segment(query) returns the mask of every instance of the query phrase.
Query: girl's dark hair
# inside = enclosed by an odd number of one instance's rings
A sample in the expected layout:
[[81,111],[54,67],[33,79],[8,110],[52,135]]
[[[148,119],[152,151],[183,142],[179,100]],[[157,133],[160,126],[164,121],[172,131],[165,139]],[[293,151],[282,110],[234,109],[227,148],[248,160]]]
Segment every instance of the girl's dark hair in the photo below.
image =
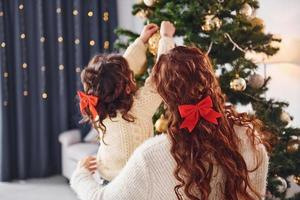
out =
[[102,130],[104,134],[106,130],[105,126],[102,121],[108,117],[113,118],[117,116],[119,111],[123,119],[130,122],[134,121],[134,118],[129,112],[132,106],[134,94],[136,90],[136,86],[134,82],[134,75],[127,62],[126,59],[121,56],[117,55],[95,55],[90,61],[87,67],[82,71],[81,76],[81,80],[84,86],[84,92],[89,95],[92,95],[98,97],[98,102],[96,108],[99,118],[93,120],[91,113],[87,107],[85,110],[85,114],[83,114],[83,122],[90,122],[94,127],[94,128]]
[[[170,116],[170,122],[167,133],[171,141],[171,153],[176,163],[174,174],[178,182],[174,189],[178,199],[183,199],[179,190],[182,188],[185,194],[189,199],[196,200],[208,200],[211,189],[210,182],[213,177],[213,169],[216,161],[223,170],[227,178],[225,182],[224,193],[224,200],[238,200],[239,198],[248,200],[261,199],[263,195],[254,190],[250,183],[249,174],[250,170],[254,171],[258,168],[248,170],[245,160],[239,151],[239,139],[235,133],[234,125],[247,127],[247,133],[253,145],[254,146],[260,143],[258,136],[253,127],[260,124],[255,120],[249,118],[247,115],[239,114],[230,106],[225,106],[225,100],[208,57],[198,49],[179,46],[173,49],[166,54],[161,56],[153,69],[153,76],[158,92],[167,104],[168,112]],[[180,115],[178,109],[178,105],[191,104],[195,104],[209,95],[213,102],[213,109],[222,114],[222,117],[218,119],[218,125],[213,124],[201,119],[190,134],[187,129],[180,129],[183,120]]]

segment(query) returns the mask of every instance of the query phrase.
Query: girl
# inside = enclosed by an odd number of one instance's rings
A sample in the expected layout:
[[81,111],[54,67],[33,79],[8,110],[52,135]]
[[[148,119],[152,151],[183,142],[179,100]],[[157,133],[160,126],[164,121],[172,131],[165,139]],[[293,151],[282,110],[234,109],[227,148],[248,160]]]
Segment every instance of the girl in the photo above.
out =
[[94,181],[88,168],[90,164],[89,158],[81,160],[71,180],[71,186],[82,200],[119,200],[123,199],[130,200],[168,200],[181,199],[204,200],[250,200],[263,199],[265,193],[268,164],[268,158],[266,150],[254,128],[255,121],[249,119],[246,115],[236,113],[231,107],[225,106],[225,100],[215,76],[207,55],[195,48],[177,47],[160,57],[153,70],[153,80],[159,93],[167,105],[170,116],[170,123],[166,135],[161,135],[148,140],[135,151],[120,174],[109,184],[103,187]]
[[[138,73],[144,65],[146,61],[146,50],[147,48],[145,44],[148,40],[158,29],[157,25],[150,24],[145,26],[140,36],[133,44],[129,46],[123,56],[113,55],[104,56],[100,55],[96,55],[82,72],[81,76],[84,87],[84,92],[79,92],[80,102],[80,108],[85,121],[92,123],[95,128],[100,131],[101,137],[100,145],[97,156],[97,161],[89,168],[92,170],[98,169],[99,174],[106,182],[112,180],[120,171],[136,148],[147,139],[153,136],[152,116],[162,101],[160,97],[156,92],[151,79],[147,79],[144,87],[137,89],[134,79],[134,73]],[[161,26],[162,38],[159,43],[158,55],[174,46],[172,36],[175,30],[172,24],[168,22],[163,22]]]

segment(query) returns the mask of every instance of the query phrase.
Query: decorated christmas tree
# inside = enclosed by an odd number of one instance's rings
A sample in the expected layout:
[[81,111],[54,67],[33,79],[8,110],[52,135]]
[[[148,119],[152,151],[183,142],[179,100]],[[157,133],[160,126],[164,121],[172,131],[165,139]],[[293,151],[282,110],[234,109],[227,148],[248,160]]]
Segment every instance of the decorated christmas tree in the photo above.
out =
[[[300,158],[299,154],[300,134],[300,129],[292,127],[290,125],[292,118],[285,110],[289,103],[266,98],[265,93],[268,89],[268,84],[270,78],[257,73],[258,64],[252,58],[258,55],[272,56],[279,50],[274,44],[280,42],[280,39],[269,33],[265,33],[263,20],[255,16],[255,12],[259,7],[259,2],[255,0],[146,0],[136,3],[133,7],[132,14],[145,20],[145,23],[153,23],[160,24],[164,19],[173,22],[176,28],[176,35],[185,45],[197,47],[206,52],[211,59],[214,66],[220,82],[222,90],[227,96],[228,103],[235,105],[251,105],[254,111],[247,114],[254,116],[263,122],[264,128],[262,131],[264,139],[270,144],[270,165],[268,181],[268,197],[271,198],[277,197],[281,199],[299,199],[299,193],[291,198],[286,198],[286,193],[287,189],[290,185],[290,180],[300,185]],[[159,38],[159,34],[155,34],[149,41],[148,63],[145,67],[144,73],[139,74],[136,78],[141,85],[147,77],[155,60]],[[123,49],[127,47],[129,43],[135,40],[138,34],[129,30],[117,29],[116,32],[122,40],[116,40],[115,47],[118,49]],[[156,132],[162,132],[166,129],[167,123],[163,116],[164,109],[161,105],[153,119],[155,124]]]

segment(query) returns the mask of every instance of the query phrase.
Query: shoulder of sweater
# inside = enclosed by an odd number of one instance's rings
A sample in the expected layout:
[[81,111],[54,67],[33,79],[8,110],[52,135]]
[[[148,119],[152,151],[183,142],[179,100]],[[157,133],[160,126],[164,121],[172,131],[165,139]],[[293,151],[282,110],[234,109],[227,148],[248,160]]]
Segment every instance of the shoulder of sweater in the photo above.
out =
[[169,149],[171,145],[169,140],[166,134],[160,134],[162,135],[155,136],[145,141],[142,145],[138,147],[136,151],[144,155],[150,154],[153,152],[160,151],[169,152],[164,150],[167,150],[165,149],[169,150]]
[[[235,125],[234,127],[235,133],[239,139],[240,141],[240,145],[241,151],[248,151],[250,147],[251,148],[265,155],[264,157],[267,157],[267,153],[266,149],[264,145],[261,141],[260,137],[256,130],[254,128],[254,135],[255,133],[254,139],[248,132],[248,130],[253,128],[253,124],[249,124],[249,126],[241,126]],[[253,144],[254,141],[254,146]]]
[[236,136],[241,140],[247,140],[251,137],[247,134],[247,132],[249,128],[253,128],[253,125],[251,124],[250,123],[248,128],[248,126],[244,126],[234,125],[234,128],[233,126]]

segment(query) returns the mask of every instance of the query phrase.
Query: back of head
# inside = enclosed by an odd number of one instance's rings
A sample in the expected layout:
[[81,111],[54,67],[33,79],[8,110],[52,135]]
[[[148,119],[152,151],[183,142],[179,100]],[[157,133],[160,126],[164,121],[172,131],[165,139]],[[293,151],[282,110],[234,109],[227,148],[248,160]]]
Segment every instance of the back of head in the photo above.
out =
[[94,120],[88,107],[87,107],[85,111],[84,120],[92,123],[95,128],[99,128],[105,132],[105,125],[103,124],[103,120],[108,117],[112,118],[117,116],[117,112],[121,113],[123,118],[128,121],[132,121],[133,117],[128,113],[133,103],[133,96],[136,89],[135,83],[133,81],[133,73],[130,69],[126,60],[122,56],[116,55],[95,55],[91,60],[86,68],[82,71],[81,76],[81,80],[84,86],[84,91],[86,94],[94,96],[98,98],[98,102],[95,108],[96,108],[99,118]]
[[[247,166],[238,148],[238,139],[234,133],[233,124],[243,125],[244,124],[248,125],[252,121],[245,116],[238,115],[233,109],[225,107],[225,100],[208,57],[198,49],[179,46],[170,51],[166,54],[161,56],[153,69],[154,79],[158,92],[162,97],[167,105],[170,116],[170,124],[168,130],[168,134],[171,139],[172,145],[171,152],[177,164],[174,174],[176,178],[180,183],[175,188],[178,199],[182,199],[179,193],[179,189],[183,188],[186,196],[191,199],[198,200],[207,200],[211,190],[210,183],[215,162],[221,167],[228,178],[225,182],[225,187],[224,196],[226,200],[237,200],[239,196],[249,200],[256,199],[247,192],[252,189],[249,183]],[[196,104],[201,100],[208,96],[212,99],[213,105],[213,109],[223,115],[218,120],[218,124],[214,124],[202,119],[199,120],[194,129],[190,132],[186,129],[181,129],[180,127],[183,121],[178,110],[178,105],[192,104]],[[260,196],[255,191],[251,191],[258,196]],[[253,130],[249,133],[254,135]]]

